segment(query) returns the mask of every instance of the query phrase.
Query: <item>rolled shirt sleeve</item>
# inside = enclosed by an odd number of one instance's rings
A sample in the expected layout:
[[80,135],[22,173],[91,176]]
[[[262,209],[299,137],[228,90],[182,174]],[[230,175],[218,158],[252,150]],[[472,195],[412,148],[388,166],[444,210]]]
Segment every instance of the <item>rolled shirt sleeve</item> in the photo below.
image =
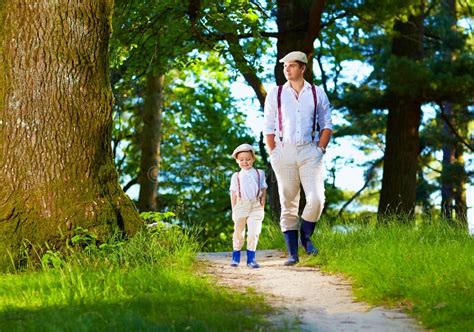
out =
[[274,87],[267,96],[265,100],[264,109],[264,128],[263,133],[264,135],[275,134],[276,127],[277,111],[277,100],[276,96],[278,87]]
[[229,190],[231,191],[238,192],[237,174],[238,173],[234,173],[231,178],[230,185],[230,186]]
[[331,106],[327,96],[323,89],[317,86],[318,104],[317,110],[318,114],[318,123],[320,128],[321,129],[319,130],[328,129],[332,130],[333,128],[331,114]]

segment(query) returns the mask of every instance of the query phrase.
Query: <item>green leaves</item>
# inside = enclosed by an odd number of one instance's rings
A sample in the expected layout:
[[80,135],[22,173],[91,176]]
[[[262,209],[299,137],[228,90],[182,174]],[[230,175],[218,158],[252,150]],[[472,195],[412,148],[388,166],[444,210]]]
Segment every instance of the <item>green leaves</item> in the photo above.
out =
[[140,213],[140,216],[144,219],[145,223],[149,224],[149,225],[153,224],[163,226],[166,224],[170,224],[166,221],[174,217],[176,217],[175,213],[170,211],[162,213],[160,212],[155,212],[149,211],[151,212],[144,212]]
[[250,9],[245,13],[243,14],[243,18],[249,23],[254,23],[258,22],[259,18],[258,14],[251,9]]
[[64,257],[62,253],[57,251],[54,251],[50,249],[48,249],[45,254],[41,257],[41,264],[43,269],[54,268],[59,268],[63,266],[64,264]]

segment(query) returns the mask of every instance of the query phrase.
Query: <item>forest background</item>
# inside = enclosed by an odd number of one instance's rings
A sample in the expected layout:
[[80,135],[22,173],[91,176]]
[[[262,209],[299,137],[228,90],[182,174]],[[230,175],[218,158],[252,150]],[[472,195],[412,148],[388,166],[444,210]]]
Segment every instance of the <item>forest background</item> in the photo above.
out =
[[[115,103],[113,151],[123,188],[134,197],[142,211],[174,211],[177,215],[175,222],[200,227],[209,245],[227,240],[232,228],[228,190],[230,176],[237,168],[230,155],[234,147],[245,141],[260,149],[258,167],[267,169],[267,155],[262,144],[261,132],[262,107],[266,93],[275,85],[283,83],[282,68],[277,60],[288,51],[303,50],[311,59],[307,79],[323,87],[332,103],[335,132],[326,160],[327,216],[342,216],[349,220],[376,213],[428,214],[466,223],[468,208],[467,190],[472,182],[473,142],[474,128],[472,103],[473,69],[472,6],[466,1],[387,1],[384,5],[371,1],[225,1],[218,4],[210,1],[175,2],[175,1],[116,3],[111,62]],[[270,196],[269,213],[274,216],[280,207]],[[272,172],[268,170],[268,182],[273,185]],[[270,195],[277,196],[270,187]]]
[[473,199],[466,193],[473,180],[473,109],[474,73],[472,3],[463,0],[329,1],[320,0],[232,1],[119,0],[55,6],[2,3],[2,52],[0,174],[3,185],[0,189],[0,245],[15,250],[24,240],[61,246],[64,235],[71,237],[78,226],[89,229],[102,239],[119,230],[131,235],[143,224],[134,207],[123,192],[131,194],[140,212],[173,212],[169,221],[187,228],[197,228],[208,249],[216,249],[229,242],[232,228],[228,187],[230,176],[237,168],[230,155],[235,146],[247,141],[257,148],[259,157],[256,166],[266,170],[268,187],[267,222],[277,222],[280,207],[277,186],[260,131],[263,103],[270,88],[285,81],[279,59],[292,50],[305,51],[309,61],[305,79],[322,87],[332,103],[335,128],[326,161],[327,173],[325,218],[334,223],[378,220],[383,223],[387,216],[400,216],[407,221],[435,218],[467,228],[467,215]]

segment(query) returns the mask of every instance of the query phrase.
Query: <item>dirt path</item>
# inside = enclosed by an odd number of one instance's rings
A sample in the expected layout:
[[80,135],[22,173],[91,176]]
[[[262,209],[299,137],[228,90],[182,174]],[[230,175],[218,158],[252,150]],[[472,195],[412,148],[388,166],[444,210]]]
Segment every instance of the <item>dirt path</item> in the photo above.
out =
[[[277,315],[270,318],[278,326],[285,326],[289,321],[291,326],[296,326],[303,331],[423,331],[420,325],[403,313],[378,307],[372,308],[366,304],[354,301],[349,283],[339,277],[323,274],[314,268],[302,267],[286,267],[282,265],[286,258],[281,252],[274,250],[257,251],[257,260],[262,267],[258,269],[252,269],[243,264],[237,268],[229,267],[231,253],[203,253],[198,255],[198,259],[205,261],[208,267],[207,273],[217,276],[222,284],[235,288],[252,288],[256,291],[265,295],[265,299],[273,306],[280,309]],[[245,251],[243,251],[242,263],[246,261]]]

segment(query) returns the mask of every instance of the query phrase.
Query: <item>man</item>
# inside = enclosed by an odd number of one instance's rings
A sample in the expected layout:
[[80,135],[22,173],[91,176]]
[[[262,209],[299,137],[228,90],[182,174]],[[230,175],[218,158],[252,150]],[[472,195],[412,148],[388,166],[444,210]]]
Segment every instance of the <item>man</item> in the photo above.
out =
[[[271,164],[275,172],[279,189],[281,208],[280,226],[284,235],[289,255],[285,265],[295,265],[298,261],[298,230],[300,229],[300,242],[308,254],[316,255],[318,251],[311,241],[310,238],[321,215],[325,200],[323,170],[323,157],[332,132],[332,126],[329,101],[324,91],[320,88],[312,85],[303,79],[307,63],[307,57],[303,52],[296,51],[288,54],[280,60],[284,65],[284,74],[287,80],[283,86],[274,88],[266,98],[264,116],[264,131],[267,147],[269,151]],[[301,215],[301,226],[299,226],[298,214],[301,184],[306,196],[306,205]]]

